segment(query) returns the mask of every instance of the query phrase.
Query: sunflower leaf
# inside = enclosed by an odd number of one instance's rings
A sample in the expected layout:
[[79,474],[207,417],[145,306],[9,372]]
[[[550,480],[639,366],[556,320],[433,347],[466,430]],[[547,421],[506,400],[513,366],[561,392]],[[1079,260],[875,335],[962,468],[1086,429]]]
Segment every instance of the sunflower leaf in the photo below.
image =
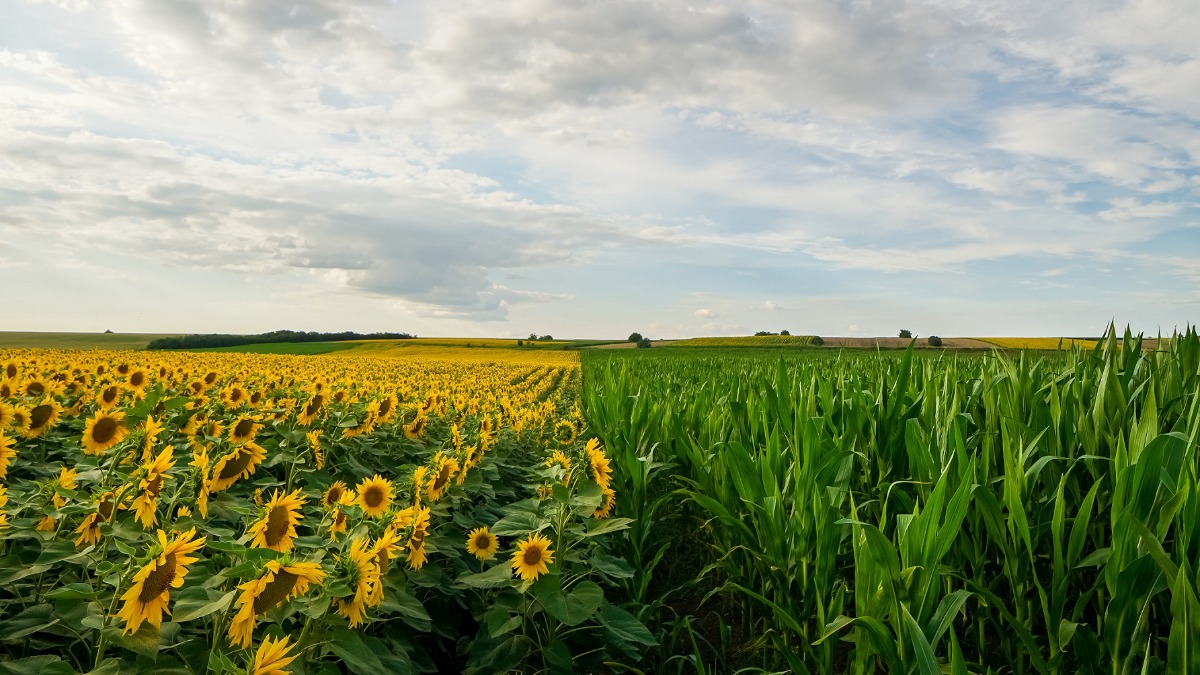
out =
[[198,598],[186,598],[182,597],[175,603],[173,616],[173,620],[178,623],[190,621],[205,617],[217,612],[224,611],[232,601],[238,591],[230,591],[215,600],[207,601],[206,593],[204,599]]
[[491,588],[507,584],[512,577],[512,573],[511,568],[504,564],[498,564],[483,572],[462,576],[458,578],[458,582],[473,588]]

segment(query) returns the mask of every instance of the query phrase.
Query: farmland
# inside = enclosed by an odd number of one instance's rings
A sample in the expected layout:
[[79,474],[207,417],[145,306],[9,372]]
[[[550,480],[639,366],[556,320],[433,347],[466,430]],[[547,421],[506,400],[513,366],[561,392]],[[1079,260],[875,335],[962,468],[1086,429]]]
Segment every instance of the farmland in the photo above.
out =
[[357,673],[532,671],[632,658],[654,639],[632,615],[608,600],[629,570],[606,550],[627,522],[611,517],[614,498],[605,450],[582,436],[578,357],[575,352],[529,351],[512,360],[461,357],[462,350],[427,345],[419,359],[367,350],[316,356],[108,351],[14,350],[0,352],[0,663],[12,672],[266,672],[273,667],[295,673],[342,667]]
[[1200,496],[1195,451],[1200,432],[1200,340],[1194,332],[1148,350],[1136,337],[1111,334],[1090,347],[1047,352],[801,349],[780,345],[578,351],[467,338],[364,342],[327,353],[192,352],[0,350],[0,662],[21,672],[155,671],[244,672],[272,662],[291,672],[557,672],[1036,673],[1200,672],[1191,644],[1199,637]]
[[804,673],[1065,673],[1200,672],[1195,653],[1200,502],[1195,451],[1200,428],[1200,342],[1194,332],[1159,351],[1143,352],[1137,339],[1106,339],[1094,349],[1043,357],[1002,355],[842,354],[831,357],[746,351],[684,356],[671,349],[650,357],[631,352],[598,352],[584,357],[585,403],[590,428],[612,452],[618,515],[635,520],[624,544],[635,574],[629,589],[683,672],[730,672],[742,668]]

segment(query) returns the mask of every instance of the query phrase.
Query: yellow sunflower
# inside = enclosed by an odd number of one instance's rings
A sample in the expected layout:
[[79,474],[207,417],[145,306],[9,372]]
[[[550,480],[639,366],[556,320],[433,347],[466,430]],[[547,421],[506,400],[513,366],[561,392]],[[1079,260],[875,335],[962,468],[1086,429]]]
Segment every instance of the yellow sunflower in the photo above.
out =
[[153,448],[160,433],[164,430],[164,426],[160,420],[156,420],[153,416],[148,416],[141,426],[140,431],[142,435],[142,461],[144,462],[149,460],[153,453]]
[[420,439],[423,435],[426,423],[426,416],[420,413],[411,423],[403,427],[405,435],[411,439]]
[[265,449],[251,441],[240,446],[230,453],[215,461],[213,468],[212,480],[209,486],[210,492],[220,492],[226,489],[239,479],[250,476],[254,473],[258,464],[265,460],[266,456]]
[[275,490],[261,518],[252,525],[246,534],[252,536],[251,547],[266,548],[279,552],[288,553],[294,548],[294,540],[296,536],[296,525],[301,521],[300,510],[305,501],[299,488],[285,496],[281,490]]
[[572,463],[571,459],[560,450],[555,450],[550,458],[545,461],[546,468],[551,468],[557,466],[561,467],[563,474],[562,485],[568,485],[571,473]]
[[322,503],[325,508],[332,509],[340,505],[350,505],[353,501],[345,483],[339,480],[332,483],[328,489],[323,493]]
[[430,477],[427,484],[427,493],[430,501],[438,501],[446,488],[450,485],[452,479],[459,469],[457,459],[444,457],[440,452],[433,458],[437,465],[434,473]]
[[145,370],[139,368],[130,373],[125,381],[132,390],[140,392],[144,390],[149,384],[149,376]]
[[428,469],[424,466],[419,466],[414,470],[413,477],[413,484],[412,493],[414,505],[419,505],[422,500],[422,489]]
[[209,459],[207,449],[193,447],[193,459],[189,464],[197,470],[193,474],[196,485],[196,504],[202,518],[207,518],[208,508],[208,501],[210,492],[208,474]]
[[52,399],[46,399],[29,410],[29,423],[24,435],[28,438],[35,438],[40,436],[56,424],[63,410],[62,406],[56,401]]
[[9,360],[4,365],[2,369],[0,369],[0,377],[7,379],[15,379],[20,372],[20,365],[14,360]]
[[14,440],[7,437],[0,431],[0,479],[4,479],[7,475],[8,468],[15,459],[17,455],[14,444]]
[[415,507],[413,523],[413,530],[408,542],[407,564],[412,569],[417,570],[421,569],[427,560],[427,553],[425,549],[425,539],[427,535],[430,522],[430,509],[425,507]]
[[13,419],[13,407],[2,400],[0,400],[0,431],[9,426]]
[[499,549],[499,542],[498,537],[490,533],[489,528],[485,526],[486,527],[476,528],[469,533],[466,546],[467,551],[481,561],[491,559]]
[[108,384],[101,389],[95,400],[97,404],[101,409],[106,410],[116,406],[120,401],[123,390],[120,384]]
[[363,510],[366,517],[377,518],[387,511],[391,504],[394,490],[392,483],[376,473],[372,478],[364,479],[357,487],[357,503]]
[[586,443],[585,451],[588,456],[593,478],[598,485],[602,488],[608,487],[611,480],[612,472],[609,459],[604,453],[601,447],[598,439],[593,438]]
[[336,599],[338,613],[347,618],[351,629],[362,623],[367,601],[375,584],[380,583],[379,572],[376,562],[376,557],[367,549],[368,541],[363,538],[353,538],[349,551],[338,557],[339,569],[343,572],[348,586],[353,590],[353,594],[347,598]]
[[109,412],[101,410],[88,420],[81,440],[85,454],[94,455],[101,455],[122,441],[126,436],[128,432],[124,424],[124,413],[119,411]]
[[244,649],[250,645],[257,618],[276,606],[307,592],[310,583],[320,585],[326,575],[318,563],[308,562],[289,563],[272,560],[267,562],[264,573],[260,577],[237,586],[242,592],[237,601],[238,608],[228,631],[230,642]]
[[228,438],[231,443],[238,445],[253,441],[257,433],[261,430],[262,426],[254,417],[240,417],[238,421],[229,427]]
[[306,433],[306,439],[313,454],[316,467],[319,469],[324,469],[324,453],[320,441],[321,432],[319,430]]
[[387,528],[374,544],[371,551],[375,558],[375,562],[379,575],[379,580],[373,587],[367,601],[368,606],[378,606],[383,600],[383,578],[387,575],[389,562],[392,558],[396,557],[401,547],[398,535],[391,528]]
[[285,636],[272,643],[271,637],[266,637],[255,654],[253,668],[248,675],[291,675],[291,671],[285,670],[286,666],[296,659],[299,655],[288,655],[293,646],[289,644],[289,638]]
[[397,511],[388,527],[395,529],[403,529],[413,524],[415,517],[415,510],[413,506]]
[[331,539],[337,541],[337,535],[345,533],[348,529],[348,519],[345,512],[338,505],[333,511],[329,534]]
[[87,515],[79,527],[75,531],[78,536],[74,542],[78,546],[94,545],[100,541],[100,524],[110,520],[115,509],[115,505],[113,501],[115,495],[111,492],[106,492],[96,500],[96,511]]
[[9,424],[9,429],[12,433],[24,436],[29,429],[31,417],[29,409],[19,405],[11,405],[11,420]]
[[378,410],[377,415],[379,423],[387,423],[392,421],[396,416],[398,409],[398,401],[396,396],[393,394],[386,396],[378,402]]
[[157,521],[157,498],[162,489],[164,481],[171,478],[166,472],[176,464],[173,458],[173,447],[169,446],[151,461],[143,464],[141,468],[145,473],[138,483],[140,492],[134,500],[132,507],[135,512],[135,518],[142,524],[143,528],[149,528],[155,525]]
[[157,554],[133,576],[133,585],[120,598],[125,603],[116,616],[125,622],[124,633],[135,633],[145,620],[156,628],[161,626],[163,612],[167,611],[170,589],[182,587],[189,565],[198,559],[188,555],[202,548],[207,540],[203,537],[193,540],[195,533],[194,528],[169,540],[166,533],[160,529],[157,533],[158,541]]
[[318,393],[313,395],[305,405],[301,409],[300,413],[297,417],[297,422],[303,426],[308,426],[317,418],[327,398],[322,394]]
[[526,539],[519,542],[517,550],[513,553],[511,564],[515,574],[519,575],[524,581],[534,581],[542,574],[548,573],[548,564],[553,562],[553,552],[550,547],[550,540],[534,532]]
[[377,421],[377,415],[378,403],[370,403],[362,412],[357,415],[358,422],[355,426],[343,428],[342,437],[348,439],[357,436],[370,434],[375,428]]
[[609,518],[615,505],[616,493],[611,487],[606,486],[602,488],[604,499],[603,504],[593,513],[593,517],[599,519]]
[[48,383],[39,377],[34,376],[28,378],[20,384],[18,389],[21,394],[27,397],[33,398],[40,397],[46,394],[49,387]]

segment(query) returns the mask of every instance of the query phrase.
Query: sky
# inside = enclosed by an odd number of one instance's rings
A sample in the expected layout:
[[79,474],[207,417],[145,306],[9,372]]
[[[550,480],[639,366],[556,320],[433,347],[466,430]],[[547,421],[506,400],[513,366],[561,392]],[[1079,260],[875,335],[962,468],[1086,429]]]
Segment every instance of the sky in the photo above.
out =
[[1200,321],[1200,39],[1200,4],[1192,0],[915,0],[573,1],[0,0],[0,330],[155,332],[404,331],[424,336],[622,338],[635,330],[653,338],[746,334],[762,330],[833,336],[892,336],[904,327],[921,336],[1098,335],[1111,320],[1151,335]]

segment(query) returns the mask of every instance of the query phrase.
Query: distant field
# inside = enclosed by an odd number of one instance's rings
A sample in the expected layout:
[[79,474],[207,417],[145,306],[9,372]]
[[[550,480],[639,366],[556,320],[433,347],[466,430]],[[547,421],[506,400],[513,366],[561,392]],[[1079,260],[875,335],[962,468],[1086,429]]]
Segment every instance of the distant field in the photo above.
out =
[[118,333],[25,332],[0,331],[0,348],[47,348],[70,349],[144,349],[151,340],[164,337],[173,337],[179,334]]
[[763,336],[706,337],[695,338],[673,341],[671,346],[680,347],[722,347],[726,346],[735,347],[782,346],[813,346],[817,338],[813,336],[795,335],[767,335]]
[[275,354],[308,355],[323,354],[354,349],[364,346],[364,342],[347,341],[343,342],[280,343],[269,343],[188,350],[177,350],[179,351]]

